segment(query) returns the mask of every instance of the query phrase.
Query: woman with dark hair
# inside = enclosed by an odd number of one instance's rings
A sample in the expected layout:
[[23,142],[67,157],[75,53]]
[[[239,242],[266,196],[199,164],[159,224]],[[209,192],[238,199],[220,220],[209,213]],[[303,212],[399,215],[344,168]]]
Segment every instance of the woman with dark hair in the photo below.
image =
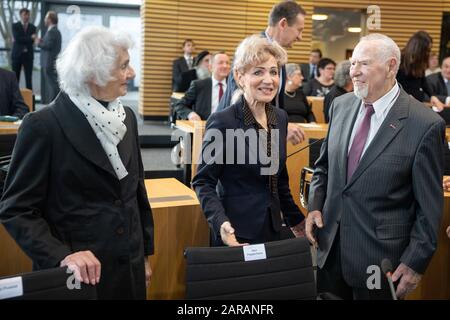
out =
[[425,71],[427,68],[432,45],[432,38],[426,31],[418,31],[409,39],[401,54],[401,62],[399,70],[397,74],[397,80],[404,90],[418,100],[422,102],[429,101],[440,111],[444,109],[444,104],[436,97],[431,95],[431,91],[425,77]]
[[323,58],[318,62],[318,66],[319,76],[311,80],[304,84],[303,89],[306,96],[313,96],[324,97],[330,90],[334,84],[334,76],[336,65],[335,61],[331,59],[327,58]]

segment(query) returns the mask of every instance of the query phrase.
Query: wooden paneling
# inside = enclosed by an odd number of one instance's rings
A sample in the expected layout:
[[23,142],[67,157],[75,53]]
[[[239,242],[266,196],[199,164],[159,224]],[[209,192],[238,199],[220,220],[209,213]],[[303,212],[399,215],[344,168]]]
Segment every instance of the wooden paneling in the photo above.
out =
[[[219,0],[212,1],[204,0],[144,0],[141,9],[143,34],[142,57],[142,74],[139,110],[140,114],[146,116],[169,116],[169,100],[171,93],[171,68],[173,59],[182,55],[181,46],[184,38],[192,38],[196,44],[196,52],[206,49],[212,52],[222,50],[232,56],[237,45],[244,37],[264,30],[267,25],[268,13],[277,0],[243,0],[239,1]],[[424,30],[430,33],[434,40],[433,49],[439,48],[442,17],[442,11],[450,12],[450,0],[410,0],[406,2],[402,0],[347,0],[341,1],[319,0],[298,1],[307,12],[303,40],[288,51],[290,62],[306,62],[311,49],[312,37],[312,23],[311,16],[315,7],[329,8],[360,9],[365,12],[368,5],[379,5],[381,12],[381,29],[374,31],[383,33],[393,38],[398,44],[402,48],[413,33],[419,30]]]

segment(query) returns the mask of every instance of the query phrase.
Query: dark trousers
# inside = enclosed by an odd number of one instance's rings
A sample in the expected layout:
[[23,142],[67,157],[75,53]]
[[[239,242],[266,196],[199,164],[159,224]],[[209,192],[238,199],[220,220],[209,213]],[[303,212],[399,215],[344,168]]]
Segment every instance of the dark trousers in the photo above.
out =
[[330,252],[323,268],[318,268],[317,275],[317,292],[319,293],[330,292],[345,300],[393,300],[386,280],[382,278],[381,285],[381,289],[370,290],[367,288],[357,288],[349,286],[343,278],[341,264],[341,253],[339,231],[338,230]]
[[24,70],[26,85],[28,89],[32,90],[32,81],[33,59],[33,52],[23,52],[23,53],[16,57],[12,57],[12,68],[16,75],[18,83],[19,81],[20,83],[20,75],[22,67],[23,65]]

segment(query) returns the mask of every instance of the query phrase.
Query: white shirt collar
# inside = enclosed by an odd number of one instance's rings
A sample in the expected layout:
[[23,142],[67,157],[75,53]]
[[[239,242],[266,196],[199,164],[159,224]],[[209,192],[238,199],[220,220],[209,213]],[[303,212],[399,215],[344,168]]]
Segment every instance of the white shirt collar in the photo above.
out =
[[222,83],[223,86],[227,85],[226,84],[226,79],[224,79],[221,81],[216,80],[214,76],[210,77],[212,78],[212,85],[213,87],[217,85],[218,85],[219,82]]
[[190,60],[188,59],[192,58],[192,55],[184,55],[185,60]]
[[[386,113],[386,112],[390,110],[390,106],[395,102],[393,100],[396,98],[398,93],[400,89],[398,84],[396,80],[396,82],[394,86],[393,86],[389,92],[388,92],[383,96],[374,102],[372,104],[375,112],[375,116],[378,118],[383,117]],[[362,105],[363,107],[364,103],[363,101]],[[364,110],[362,107],[361,111]]]
[[56,25],[50,25],[47,30],[48,31],[54,28]]

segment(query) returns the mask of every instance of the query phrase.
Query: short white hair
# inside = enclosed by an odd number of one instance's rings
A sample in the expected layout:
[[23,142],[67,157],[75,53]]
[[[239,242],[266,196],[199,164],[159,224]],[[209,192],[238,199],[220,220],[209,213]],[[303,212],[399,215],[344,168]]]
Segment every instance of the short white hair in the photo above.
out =
[[378,57],[382,60],[386,61],[392,58],[396,59],[395,74],[396,74],[399,68],[400,63],[401,59],[401,55],[400,50],[397,44],[389,37],[383,34],[377,33],[373,33],[368,35],[361,38],[359,43],[366,41],[377,42],[376,46],[373,47],[376,48]]
[[114,80],[111,74],[114,69],[117,62],[119,48],[127,50],[133,46],[133,41],[130,35],[122,31],[113,31],[104,27],[86,27],[77,33],[56,61],[56,67],[59,78],[59,83],[61,90],[69,94],[81,93],[90,94],[88,82],[92,81],[103,88],[109,81]]

